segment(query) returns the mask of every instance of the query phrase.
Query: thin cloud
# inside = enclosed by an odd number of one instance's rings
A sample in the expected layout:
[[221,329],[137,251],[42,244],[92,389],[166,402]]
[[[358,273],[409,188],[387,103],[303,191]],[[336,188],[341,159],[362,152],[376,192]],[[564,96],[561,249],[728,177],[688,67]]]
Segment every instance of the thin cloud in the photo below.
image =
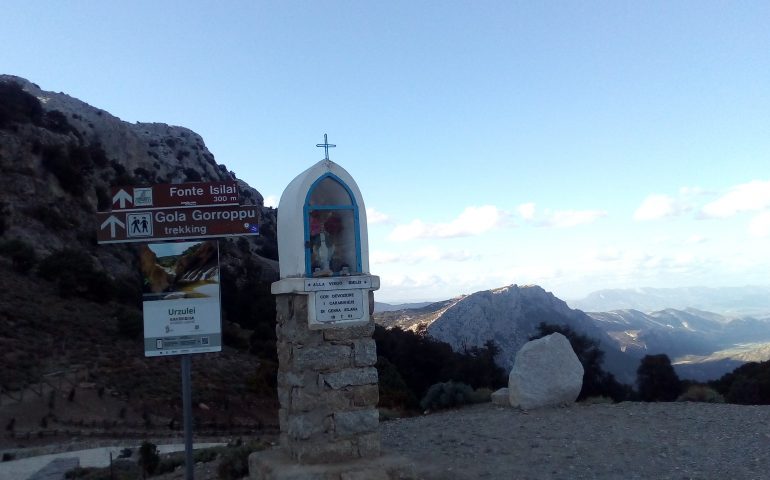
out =
[[548,212],[545,219],[538,224],[541,226],[559,228],[569,228],[592,223],[601,218],[607,216],[607,212],[599,210],[565,210],[561,211]]
[[750,182],[734,186],[725,194],[716,200],[705,205],[701,211],[701,215],[706,218],[727,218],[743,212],[760,211],[770,207],[770,181],[755,180]]
[[535,203],[529,203],[521,204],[517,209],[519,215],[525,220],[531,220],[534,218],[536,209]]
[[278,206],[279,200],[278,196],[274,195],[269,195],[263,198],[263,203],[265,207],[269,207],[274,208]]
[[770,237],[770,211],[761,213],[753,218],[749,224],[748,229],[750,235],[756,237],[762,238],[766,237]]
[[398,253],[378,251],[371,253],[370,258],[372,264],[377,265],[392,263],[416,264],[425,261],[446,261],[463,262],[479,258],[475,255],[466,250],[454,250],[444,251],[434,246],[430,246],[416,251],[405,253]]
[[531,224],[541,227],[568,228],[591,223],[607,215],[607,211],[597,210],[561,210],[553,211],[549,209],[544,210],[543,215],[537,215],[537,211],[535,203],[529,202],[518,206],[516,210],[521,218]]
[[634,214],[634,220],[644,221],[655,220],[679,215],[683,210],[679,201],[671,196],[663,194],[652,194],[647,197],[637,209]]
[[409,223],[396,226],[388,238],[392,240],[403,241],[421,238],[425,239],[432,238],[453,238],[480,235],[505,224],[508,214],[491,205],[486,205],[479,207],[469,206],[455,219],[447,223],[427,223],[417,219]]
[[373,208],[366,208],[367,218],[367,223],[370,225],[391,223],[392,221],[391,217],[383,213],[378,211]]
[[707,243],[708,239],[700,235],[695,234],[689,237],[686,241],[687,244],[693,245]]

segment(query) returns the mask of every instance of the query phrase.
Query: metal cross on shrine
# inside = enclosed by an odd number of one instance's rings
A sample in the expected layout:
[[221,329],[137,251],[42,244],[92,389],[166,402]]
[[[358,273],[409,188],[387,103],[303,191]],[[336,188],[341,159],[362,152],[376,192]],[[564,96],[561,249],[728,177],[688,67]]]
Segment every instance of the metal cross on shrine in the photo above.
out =
[[325,160],[329,161],[329,157],[328,150],[330,147],[333,148],[337,146],[333,144],[329,144],[327,138],[327,134],[324,134],[324,143],[322,144],[317,144],[316,147],[323,147],[325,150]]

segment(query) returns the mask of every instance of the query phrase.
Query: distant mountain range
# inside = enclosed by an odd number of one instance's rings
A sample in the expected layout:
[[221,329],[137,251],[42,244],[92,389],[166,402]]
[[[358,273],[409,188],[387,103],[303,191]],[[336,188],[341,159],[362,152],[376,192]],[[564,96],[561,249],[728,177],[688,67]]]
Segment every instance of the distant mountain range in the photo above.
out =
[[690,309],[681,310],[666,309],[646,314],[636,310],[618,310],[607,312],[592,312],[588,314],[602,330],[615,340],[621,351],[637,357],[649,354],[666,353],[671,359],[680,377],[701,381],[714,379],[748,361],[762,361],[770,359],[770,318],[745,317],[733,319],[713,313]]
[[401,303],[403,304],[392,304],[380,302],[375,302],[375,312],[379,312],[394,311],[400,310],[421,308],[431,304],[431,302]]
[[[489,340],[494,340],[502,350],[497,360],[502,367],[509,369],[519,348],[533,336],[541,322],[568,326],[578,332],[597,339],[605,355],[605,368],[625,383],[633,383],[638,362],[644,355],[664,353],[671,358],[680,377],[702,381],[717,378],[747,361],[760,361],[770,359],[770,317],[734,317],[691,308],[667,308],[647,313],[633,309],[620,309],[604,312],[585,313],[569,307],[566,303],[539,287],[512,285],[414,308],[383,310],[375,314],[375,320],[383,326],[425,331],[432,337],[448,343],[456,350],[482,345]],[[752,308],[761,305],[761,287],[751,287],[753,294],[732,290],[734,302],[740,297],[753,299]],[[674,294],[664,289],[650,289],[661,299]],[[695,291],[711,289],[689,289],[694,299]],[[635,298],[645,297],[640,291]]]
[[689,308],[696,308],[703,311],[715,312],[722,315],[734,317],[745,316],[770,316],[770,286],[745,286],[715,288],[701,287],[665,288],[613,289],[596,291],[579,300],[568,301],[571,307],[586,311],[595,311],[599,312],[630,309],[648,312],[664,310],[669,308],[683,310]]

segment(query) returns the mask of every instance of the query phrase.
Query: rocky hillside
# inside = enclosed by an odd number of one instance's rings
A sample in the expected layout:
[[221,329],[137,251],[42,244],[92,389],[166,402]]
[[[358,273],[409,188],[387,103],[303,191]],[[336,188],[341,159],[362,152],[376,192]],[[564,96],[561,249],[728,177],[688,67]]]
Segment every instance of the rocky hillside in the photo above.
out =
[[431,337],[448,343],[458,352],[468,347],[481,346],[488,340],[493,340],[502,350],[496,360],[499,365],[509,370],[519,348],[534,335],[540,322],[568,326],[578,332],[598,340],[605,354],[604,367],[620,380],[629,383],[634,383],[639,360],[646,355],[667,354],[681,378],[702,381],[716,379],[748,361],[768,361],[770,338],[770,319],[749,317],[733,318],[690,308],[685,310],[667,309],[650,313],[631,310],[586,313],[572,309],[564,302],[537,286],[519,286],[513,285],[457,298],[421,307],[375,313],[376,322],[386,327],[399,327],[406,330],[424,331]]
[[517,351],[535,334],[540,323],[565,325],[580,333],[598,340],[605,353],[605,368],[623,382],[630,383],[634,381],[638,360],[621,352],[611,338],[598,328],[590,317],[578,310],[570,309],[566,303],[537,286],[510,286],[484,291],[419,308],[379,313],[374,316],[378,323],[387,327],[397,326],[409,330],[425,329],[429,336],[448,343],[458,352],[467,347],[482,347],[486,341],[493,340],[501,349],[496,362],[507,370],[511,368]]
[[[38,385],[51,373],[71,370],[73,364],[90,373],[84,382],[127,402],[126,411],[142,410],[173,418],[178,408],[178,363],[170,359],[144,359],[142,350],[140,248],[137,244],[96,245],[96,211],[109,210],[111,186],[234,180],[240,185],[241,203],[261,206],[260,236],[220,240],[224,353],[201,355],[197,362],[198,398],[210,408],[236,402],[253,402],[260,384],[258,369],[274,367],[274,306],[268,285],[277,278],[276,211],[263,206],[263,196],[214,159],[199,135],[185,128],[158,123],[128,123],[66,94],[45,91],[23,78],[0,74],[0,286],[4,292],[0,297],[0,421],[8,422],[3,403]],[[233,388],[242,396],[232,397]],[[11,427],[21,429],[20,421]]]
[[607,312],[592,312],[588,314],[598,326],[615,340],[623,351],[636,352],[640,355],[665,353],[673,359],[685,355],[706,355],[741,344],[770,342],[770,320],[750,317],[733,319],[713,313],[690,309],[682,310],[667,309],[647,314],[634,310],[618,310]]

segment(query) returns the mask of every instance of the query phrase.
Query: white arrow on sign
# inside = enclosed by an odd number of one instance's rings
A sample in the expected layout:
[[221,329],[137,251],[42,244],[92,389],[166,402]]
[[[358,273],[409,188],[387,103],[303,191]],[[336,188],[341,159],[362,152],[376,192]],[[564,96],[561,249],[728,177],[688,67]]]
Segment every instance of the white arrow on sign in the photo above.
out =
[[110,233],[112,238],[115,238],[116,234],[116,225],[121,226],[119,227],[125,228],[125,224],[116,217],[112,215],[106,219],[102,224],[100,228],[103,229],[107,226],[110,226]]
[[125,208],[126,202],[133,203],[133,197],[121,188],[114,196],[112,200],[113,204],[119,201],[119,208]]

